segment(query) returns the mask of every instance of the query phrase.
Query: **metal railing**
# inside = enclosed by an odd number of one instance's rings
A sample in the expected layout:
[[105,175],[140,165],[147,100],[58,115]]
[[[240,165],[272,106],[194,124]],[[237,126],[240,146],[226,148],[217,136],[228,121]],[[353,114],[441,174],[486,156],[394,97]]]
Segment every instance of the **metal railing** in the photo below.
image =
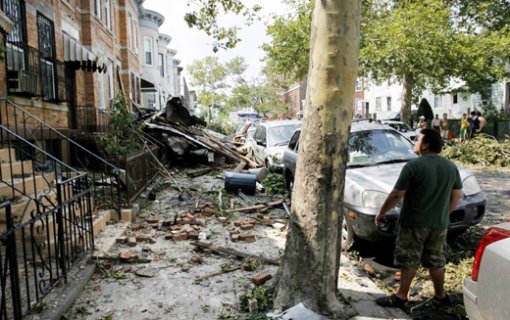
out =
[[45,296],[61,282],[67,283],[67,275],[73,265],[92,250],[94,246],[93,236],[92,205],[91,191],[86,174],[81,174],[70,179],[60,180],[56,183],[56,196],[45,195],[35,199],[30,199],[21,207],[25,208],[24,219],[20,220],[16,215],[19,210],[20,205],[7,202],[0,205],[0,215],[4,221],[5,229],[0,232],[0,284],[1,288],[0,307],[0,319],[20,319],[40,304]]
[[[125,203],[125,187],[119,178],[122,170],[68,137],[56,129],[48,125],[34,115],[8,99],[0,97],[0,126],[5,129],[0,132],[0,147],[16,150],[16,157],[10,153],[10,160],[31,160],[34,169],[41,167],[48,167],[47,159],[39,154],[33,154],[35,146],[58,159],[63,160],[63,148],[69,148],[75,159],[80,160],[79,167],[88,172],[91,186],[94,192],[95,205],[97,208],[120,209]],[[21,137],[27,141],[34,141],[29,144],[20,144],[18,137]],[[6,134],[7,130],[15,134]]]

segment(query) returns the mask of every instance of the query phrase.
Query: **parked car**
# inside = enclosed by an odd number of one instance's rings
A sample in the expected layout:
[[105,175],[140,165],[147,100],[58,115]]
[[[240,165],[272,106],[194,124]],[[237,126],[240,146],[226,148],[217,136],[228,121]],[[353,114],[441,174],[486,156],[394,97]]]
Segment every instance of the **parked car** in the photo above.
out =
[[510,295],[510,275],[508,271],[510,268],[510,222],[506,222],[487,229],[478,246],[474,259],[472,275],[465,278],[463,284],[463,298],[466,312],[469,318],[473,320],[492,319],[510,319],[510,305],[507,300]]
[[416,141],[417,137],[416,131],[412,129],[407,123],[400,121],[387,120],[383,120],[381,124],[387,125],[398,131],[413,142]]
[[258,124],[252,137],[248,140],[251,144],[253,149],[255,158],[272,171],[282,171],[283,167],[282,159],[283,153],[287,146],[292,135],[296,129],[300,127],[302,121],[294,120],[280,120],[276,121],[272,121],[262,122]]
[[[402,168],[406,162],[416,157],[412,143],[393,129],[377,123],[353,123],[348,143],[348,159],[345,182],[344,195],[344,216],[342,230],[342,241],[344,249],[349,248],[356,236],[366,240],[375,241],[396,236],[396,224],[399,214],[399,206],[389,211],[386,216],[388,222],[376,228],[374,221],[375,216],[389,193],[393,188]],[[463,195],[457,207],[450,215],[450,230],[460,232],[464,231],[470,226],[475,225],[481,222],[485,212],[486,202],[486,195],[482,192],[474,175],[466,169],[459,167],[460,176],[463,182]],[[300,130],[297,130],[291,139],[283,157],[284,173],[289,191],[293,188],[299,142]]]

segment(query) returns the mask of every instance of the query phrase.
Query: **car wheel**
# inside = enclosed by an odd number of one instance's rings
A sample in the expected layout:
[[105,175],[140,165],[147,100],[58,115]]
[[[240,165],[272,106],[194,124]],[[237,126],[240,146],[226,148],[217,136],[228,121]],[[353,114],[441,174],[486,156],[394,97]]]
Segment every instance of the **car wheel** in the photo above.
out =
[[342,220],[341,237],[341,248],[344,252],[348,250],[353,246],[355,237],[354,232],[351,225],[350,224],[347,220],[347,217],[344,216]]

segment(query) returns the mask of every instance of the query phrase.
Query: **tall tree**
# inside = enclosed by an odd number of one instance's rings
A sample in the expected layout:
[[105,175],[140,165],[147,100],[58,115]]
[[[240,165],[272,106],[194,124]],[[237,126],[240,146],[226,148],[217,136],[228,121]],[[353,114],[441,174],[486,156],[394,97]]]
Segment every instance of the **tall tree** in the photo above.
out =
[[275,304],[276,308],[284,308],[302,302],[309,307],[322,313],[332,313],[336,319],[342,317],[343,310],[337,299],[337,282],[340,258],[342,206],[346,164],[347,144],[352,116],[352,107],[354,100],[354,88],[357,74],[361,4],[359,0],[316,0],[314,4],[310,44],[310,60],[306,103],[300,141],[299,158],[296,174],[296,181],[301,181],[295,185],[289,235],[287,239],[284,258],[279,270]]
[[212,117],[212,112],[215,107],[216,109],[225,104],[226,95],[224,91],[229,85],[228,80],[229,76],[235,77],[234,81],[238,81],[242,76],[247,67],[243,57],[236,57],[225,63],[220,63],[218,57],[214,56],[206,56],[204,59],[196,60],[187,68],[191,79],[190,84],[198,87],[198,94],[197,98],[200,105],[208,108],[207,118],[209,123]]
[[[393,1],[379,0],[364,0],[361,38],[360,72],[376,80],[390,80],[404,84],[402,104],[401,109],[403,118],[409,121],[411,104],[420,97],[424,88],[431,88],[437,92],[448,89],[450,80],[455,79],[464,81],[465,85],[461,90],[486,94],[490,84],[505,76],[504,66],[509,57],[510,26],[505,22],[510,21],[508,0],[472,0],[481,7],[473,6],[470,0],[422,0],[418,1],[406,0]],[[294,50],[303,37],[302,31],[307,29],[296,30],[293,26],[305,23],[310,18],[305,14],[283,17],[268,28],[273,41],[263,46],[268,55],[268,61],[279,70],[299,70],[298,76],[307,71],[300,62],[307,58],[307,52]],[[300,57],[283,54],[289,51]],[[478,9],[486,14],[482,16],[476,13]],[[300,8],[307,9],[305,1]],[[483,20],[486,16],[491,19]]]
[[295,185],[289,235],[287,239],[284,258],[280,267],[274,307],[282,309],[303,301],[309,308],[324,314],[331,314],[336,318],[348,317],[337,299],[337,286],[340,252],[340,233],[347,144],[349,134],[359,49],[360,9],[360,0],[315,0],[310,46],[310,55],[306,107],[303,121],[296,181],[302,181]]

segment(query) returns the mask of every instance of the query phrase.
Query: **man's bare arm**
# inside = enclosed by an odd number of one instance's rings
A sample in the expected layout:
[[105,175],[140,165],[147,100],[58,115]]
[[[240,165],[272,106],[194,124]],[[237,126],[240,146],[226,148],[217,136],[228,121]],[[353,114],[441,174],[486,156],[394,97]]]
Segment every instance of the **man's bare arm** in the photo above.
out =
[[384,219],[386,212],[388,211],[396,205],[405,194],[407,190],[401,190],[393,189],[388,196],[379,211],[375,218],[375,224],[378,226]]
[[459,201],[462,195],[462,193],[461,189],[455,189],[451,191],[450,202],[449,213],[454,212],[452,211],[456,208]]

